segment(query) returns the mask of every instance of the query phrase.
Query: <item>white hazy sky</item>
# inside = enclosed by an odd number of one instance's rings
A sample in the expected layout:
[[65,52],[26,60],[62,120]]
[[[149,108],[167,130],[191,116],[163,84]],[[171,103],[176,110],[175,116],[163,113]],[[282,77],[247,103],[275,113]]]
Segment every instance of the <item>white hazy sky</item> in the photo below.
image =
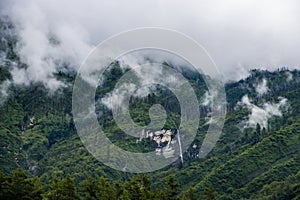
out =
[[[9,15],[18,26],[19,33],[22,43],[19,52],[23,61],[27,62],[30,66],[27,72],[16,72],[17,74],[30,73],[27,78],[34,80],[48,77],[55,70],[55,66],[49,60],[45,61],[44,57],[50,57],[69,60],[77,66],[87,54],[91,48],[111,35],[133,28],[151,26],[173,29],[184,33],[193,38],[205,47],[223,74],[229,79],[237,79],[244,75],[248,68],[258,68],[274,69],[284,66],[292,68],[300,68],[300,1],[294,0],[202,0],[189,1],[169,0],[154,0],[148,1],[140,0],[39,0],[0,0],[1,12]],[[48,44],[47,38],[53,35],[61,41],[61,47],[54,47]]]

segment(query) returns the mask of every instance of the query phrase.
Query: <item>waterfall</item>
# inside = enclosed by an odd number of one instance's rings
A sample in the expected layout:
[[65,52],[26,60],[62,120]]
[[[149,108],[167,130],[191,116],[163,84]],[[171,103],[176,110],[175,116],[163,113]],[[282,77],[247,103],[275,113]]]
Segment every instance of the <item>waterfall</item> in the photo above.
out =
[[177,130],[177,135],[179,148],[180,152],[180,156],[182,164],[183,164],[183,157],[181,144],[180,133],[178,129]]

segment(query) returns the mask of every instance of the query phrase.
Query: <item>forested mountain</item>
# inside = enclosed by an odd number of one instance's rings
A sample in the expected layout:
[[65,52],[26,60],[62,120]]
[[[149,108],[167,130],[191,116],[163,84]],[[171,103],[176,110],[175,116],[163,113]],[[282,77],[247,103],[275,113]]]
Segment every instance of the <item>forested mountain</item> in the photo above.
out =
[[[283,68],[275,71],[252,70],[247,78],[236,82],[230,82],[225,85],[227,100],[227,113],[222,135],[212,152],[205,158],[198,158],[199,149],[209,125],[210,103],[205,103],[210,97],[202,75],[196,73],[188,68],[180,67],[180,72],[190,83],[198,96],[201,117],[197,135],[190,147],[183,155],[183,163],[179,157],[176,162],[158,171],[139,175],[118,171],[110,168],[98,161],[86,150],[77,134],[72,115],[72,87],[76,74],[63,70],[55,74],[56,78],[64,82],[65,86],[55,91],[50,91],[41,83],[31,83],[27,85],[14,84],[11,73],[14,67],[26,68],[26,65],[21,63],[14,49],[18,38],[13,34],[13,25],[5,18],[0,21],[0,32],[1,36],[0,47],[1,54],[0,71],[0,167],[0,199],[117,199],[287,199],[300,199],[300,71]],[[143,98],[135,97],[130,100],[130,114],[137,124],[144,125],[150,122],[149,110],[152,105],[161,104],[167,112],[167,120],[163,129],[175,131],[180,119],[180,106],[175,96],[167,88],[157,87],[150,94]],[[157,143],[147,138],[137,142],[135,138],[124,134],[114,121],[111,110],[104,104],[97,100],[96,110],[100,124],[111,141],[125,150],[136,152],[145,152],[155,150]],[[99,100],[112,91],[117,81],[126,71],[115,61],[107,71],[103,85],[96,90],[96,99]],[[176,66],[170,66],[177,70]]]

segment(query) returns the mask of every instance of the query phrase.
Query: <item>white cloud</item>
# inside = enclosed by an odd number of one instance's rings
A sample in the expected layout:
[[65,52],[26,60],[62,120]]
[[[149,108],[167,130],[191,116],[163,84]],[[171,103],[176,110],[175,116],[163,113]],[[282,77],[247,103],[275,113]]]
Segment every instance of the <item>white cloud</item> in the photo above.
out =
[[[59,67],[56,63],[63,62],[71,63],[71,68],[76,70],[82,61],[93,47],[106,38],[121,31],[138,27],[153,26],[174,29],[182,32],[194,38],[207,49],[227,79],[238,79],[245,76],[248,69],[255,68],[273,69],[284,66],[296,68],[300,66],[300,58],[298,54],[300,47],[300,24],[298,20],[300,16],[300,1],[292,0],[283,1],[277,0],[254,1],[250,0],[241,1],[235,0],[223,1],[219,0],[205,1],[206,0],[184,2],[177,0],[161,0],[145,1],[131,0],[117,1],[89,0],[85,1],[75,0],[21,0],[1,0],[1,12],[10,16],[16,24],[20,40],[18,51],[22,61],[28,64],[28,68],[24,71],[29,81],[40,81],[46,84],[50,81],[54,83],[47,86],[56,88],[58,84],[53,81],[53,73],[57,71]],[[49,37],[55,37],[60,44],[54,45],[48,41]],[[13,71],[19,74],[24,72]]]
[[265,79],[263,79],[262,82],[258,83],[255,88],[256,92],[261,96],[265,94],[269,91],[269,89],[267,85],[267,80]]
[[281,100],[277,103],[271,103],[269,102],[265,103],[260,107],[256,105],[254,105],[248,97],[246,94],[238,104],[247,107],[250,111],[250,115],[248,116],[248,120],[243,123],[245,123],[245,127],[256,127],[257,124],[260,124],[261,128],[266,127],[264,128],[268,128],[268,121],[271,117],[276,116],[282,117],[282,109],[286,107],[287,105],[287,99],[285,98],[280,97],[279,100]]
[[133,94],[136,90],[137,88],[135,84],[130,83],[128,84],[124,84],[120,86],[120,88],[115,89],[112,93],[108,93],[106,96],[101,99],[101,103],[102,103],[110,109],[111,109],[115,108],[112,106],[114,105],[119,108],[123,108],[123,103],[124,105],[125,101],[126,94]]
[[293,74],[291,72],[287,71],[285,73],[287,77],[288,78],[286,78],[288,82],[292,81],[293,79]]
[[11,83],[9,80],[7,80],[3,82],[0,86],[0,104],[1,104],[7,99],[8,95],[8,88],[10,87]]
[[214,96],[207,91],[206,91],[204,95],[204,98],[202,100],[201,105],[206,106],[210,106],[212,104]]

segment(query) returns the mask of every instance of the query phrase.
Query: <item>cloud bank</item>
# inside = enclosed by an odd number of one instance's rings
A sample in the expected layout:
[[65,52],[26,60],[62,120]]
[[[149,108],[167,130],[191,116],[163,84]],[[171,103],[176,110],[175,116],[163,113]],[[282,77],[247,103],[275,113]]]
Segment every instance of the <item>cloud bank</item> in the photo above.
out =
[[262,82],[258,83],[255,88],[255,89],[259,96],[261,96],[265,94],[269,91],[269,89],[267,85],[267,80],[265,79],[263,79]]
[[300,65],[300,58],[298,54],[300,47],[300,24],[298,20],[300,16],[300,2],[295,0],[282,1],[278,0],[255,1],[251,0],[240,1],[236,0],[189,1],[169,0],[162,1],[158,0],[148,1],[128,0],[120,1],[88,0],[84,1],[76,0],[21,0],[1,0],[1,14],[9,15],[15,24],[20,39],[17,50],[22,62],[27,64],[29,68],[20,70],[16,69],[12,71],[14,80],[18,83],[42,82],[49,88],[55,89],[63,85],[52,76],[66,63],[72,70],[76,70],[80,64],[94,46],[111,35],[133,28],[151,26],[174,29],[190,36],[206,48],[224,75],[226,79],[238,79],[246,75],[248,69],[253,68],[275,69],[284,66],[297,69]]
[[265,103],[260,107],[256,105],[254,105],[248,97],[246,94],[238,104],[247,108],[250,110],[250,115],[248,116],[248,120],[244,122],[245,124],[244,128],[246,127],[250,127],[255,128],[258,123],[263,129],[263,127],[267,129],[268,127],[268,121],[271,117],[276,116],[281,117],[282,115],[282,111],[287,105],[287,99],[282,97],[279,97],[279,102],[277,103],[268,103],[270,102]]

